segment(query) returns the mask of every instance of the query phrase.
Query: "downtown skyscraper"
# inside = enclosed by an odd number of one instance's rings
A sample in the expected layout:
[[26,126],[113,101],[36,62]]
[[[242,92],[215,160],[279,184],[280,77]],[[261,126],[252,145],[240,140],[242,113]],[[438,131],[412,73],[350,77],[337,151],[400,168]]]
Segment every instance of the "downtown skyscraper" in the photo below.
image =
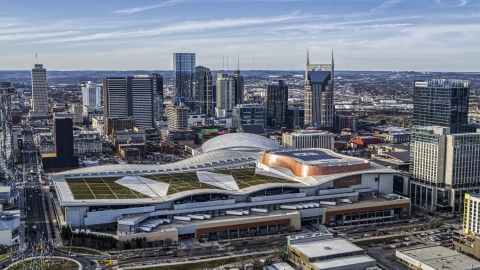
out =
[[207,68],[202,66],[197,66],[195,69],[196,85],[195,83],[196,90],[195,88],[196,96],[196,107],[197,107],[196,111],[201,114],[212,115],[212,107],[214,96],[212,77],[211,71]]
[[283,80],[278,80],[268,85],[267,92],[267,125],[273,128],[280,128],[286,126],[287,113],[288,107],[288,88]]
[[82,90],[83,106],[88,107],[100,107],[101,105],[101,100],[102,90],[100,86],[95,83],[89,81],[84,85],[82,86]]
[[0,82],[0,180],[3,180],[3,175],[7,173],[8,168],[13,165],[13,137],[12,128],[12,108],[11,97],[14,93],[14,89],[13,85],[9,82]]
[[469,96],[469,81],[461,80],[433,79],[427,80],[415,80],[414,85],[414,97],[413,120],[413,126],[433,126],[450,127],[450,133],[459,133],[467,131]]
[[139,75],[123,77],[107,77],[103,79],[103,87],[104,115],[105,119],[112,117],[116,117],[122,119],[126,119],[130,117],[134,118],[136,126],[140,126],[148,128],[154,126],[155,106],[154,100],[156,96],[163,95],[163,77],[157,74],[150,74],[146,75]]
[[323,129],[333,129],[334,102],[334,69],[333,52],[332,55],[331,64],[311,64],[309,61],[309,55],[307,51],[307,58],[305,76],[305,124],[310,126],[319,127]]
[[46,73],[46,69],[44,69],[42,64],[35,64],[35,67],[31,70],[32,90],[31,109],[31,113],[38,114],[45,114],[48,112],[47,89]]
[[196,106],[195,101],[196,96],[194,87],[195,81],[195,53],[173,53],[173,72],[174,98],[175,102],[177,99],[184,98],[186,106],[188,107],[191,112],[195,111]]

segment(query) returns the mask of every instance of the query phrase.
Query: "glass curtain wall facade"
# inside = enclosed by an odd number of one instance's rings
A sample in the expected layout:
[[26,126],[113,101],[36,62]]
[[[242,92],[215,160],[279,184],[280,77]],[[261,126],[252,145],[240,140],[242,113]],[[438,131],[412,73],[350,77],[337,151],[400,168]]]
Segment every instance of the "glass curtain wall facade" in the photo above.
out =
[[205,114],[209,116],[213,115],[212,110],[213,98],[213,94],[212,75],[210,69],[202,66],[198,66],[195,70],[196,84],[196,96],[197,94],[196,101],[196,110],[201,114]]
[[196,103],[190,101],[195,101],[196,96],[194,87],[195,81],[195,53],[173,53],[173,77],[174,91],[175,101],[179,98],[184,98],[187,106],[191,112],[195,111]]
[[269,85],[267,89],[267,117],[268,125],[273,128],[280,128],[286,126],[286,122],[288,106],[288,88],[282,79]]
[[10,167],[13,166],[13,152],[12,113],[11,97],[14,93],[14,87],[8,82],[0,82],[0,180],[3,180],[5,175]]
[[416,80],[414,84],[414,98],[413,121],[413,126],[436,126],[449,127],[451,133],[459,133],[467,131],[468,110],[469,98],[469,81],[460,80],[432,79],[430,80]]

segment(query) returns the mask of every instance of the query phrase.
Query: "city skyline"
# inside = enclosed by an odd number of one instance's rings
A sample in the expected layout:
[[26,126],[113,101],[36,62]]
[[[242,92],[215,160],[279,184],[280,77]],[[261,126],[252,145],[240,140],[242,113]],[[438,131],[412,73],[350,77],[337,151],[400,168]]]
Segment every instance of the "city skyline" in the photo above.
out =
[[264,69],[271,70],[303,70],[307,48],[312,62],[325,62],[329,60],[332,47],[335,52],[337,70],[462,71],[476,71],[478,64],[475,57],[480,52],[479,43],[480,4],[466,0],[440,0],[420,1],[398,0],[376,1],[327,1],[211,0],[200,1],[182,0],[166,0],[168,1],[104,2],[85,1],[73,4],[65,2],[53,4],[27,1],[30,8],[25,10],[26,2],[3,2],[0,17],[0,55],[4,61],[0,65],[0,70],[28,70],[36,60],[53,70],[172,70],[171,54],[177,52],[191,52],[197,55],[197,64],[216,70],[223,70],[223,57],[229,57],[228,70],[237,69],[237,59],[240,58],[240,70]]

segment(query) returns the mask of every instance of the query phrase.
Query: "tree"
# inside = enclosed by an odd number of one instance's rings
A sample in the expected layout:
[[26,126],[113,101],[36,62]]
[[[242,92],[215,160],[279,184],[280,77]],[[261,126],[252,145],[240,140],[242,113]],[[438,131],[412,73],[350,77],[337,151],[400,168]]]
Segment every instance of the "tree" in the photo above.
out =
[[142,253],[143,263],[145,261],[146,255],[145,253]]
[[270,226],[269,229],[269,234],[274,234],[275,232],[275,227],[274,226]]
[[130,252],[129,254],[128,252],[128,257],[130,260],[134,258],[135,254],[134,256],[134,253]]
[[158,257],[159,255],[158,251],[157,253],[156,251],[154,254],[154,257]]
[[201,252],[202,256],[205,256],[206,251],[206,247],[204,246],[201,247]]
[[247,234],[243,231],[240,232],[240,237],[243,239],[246,235]]
[[137,245],[137,241],[135,239],[131,239],[130,242],[130,248],[132,249],[136,249]]
[[444,222],[443,218],[439,218],[441,217],[435,219],[435,225],[438,227],[442,226],[444,223]]
[[288,225],[287,227],[287,231],[290,233],[294,232],[295,230],[295,226],[291,225]]
[[435,219],[432,218],[429,222],[429,223],[431,227],[435,227],[436,223]]
[[255,236],[256,230],[254,229],[250,229],[249,232],[249,234],[252,238],[253,239],[254,234]]
[[164,246],[168,246],[167,247],[172,245],[173,240],[171,239],[173,238],[165,238],[164,241]]
[[119,251],[120,254],[121,252],[124,248],[124,242],[120,241],[119,240],[116,244],[116,246]]
[[341,220],[337,220],[336,222],[337,226],[343,226],[343,221]]
[[141,240],[141,244],[142,248],[146,249],[148,247],[148,243],[145,237]]
[[226,233],[222,231],[222,232],[219,233],[219,239],[223,241],[225,238],[226,240],[227,234]]
[[177,252],[177,255],[181,258],[185,256],[185,252],[182,250],[181,250]]
[[158,240],[154,240],[152,244],[153,244],[153,247],[159,247],[160,245],[160,240],[156,239]]

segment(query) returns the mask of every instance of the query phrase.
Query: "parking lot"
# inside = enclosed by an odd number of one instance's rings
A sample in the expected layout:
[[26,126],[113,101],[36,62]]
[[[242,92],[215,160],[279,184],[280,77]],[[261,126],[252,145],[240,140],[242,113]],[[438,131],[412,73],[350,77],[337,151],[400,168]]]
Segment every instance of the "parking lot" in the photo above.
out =
[[380,235],[372,233],[366,233],[360,236],[354,237],[358,239],[348,238],[354,243],[364,248],[367,254],[368,254],[387,269],[398,270],[408,269],[409,268],[396,261],[395,251],[398,250],[409,249],[415,247],[425,247],[429,246],[440,245],[448,248],[452,248],[453,244],[452,245],[453,230],[462,229],[458,226],[443,226],[445,227],[431,229],[428,228],[416,227],[410,230],[403,230],[401,234],[393,235],[388,234]]

